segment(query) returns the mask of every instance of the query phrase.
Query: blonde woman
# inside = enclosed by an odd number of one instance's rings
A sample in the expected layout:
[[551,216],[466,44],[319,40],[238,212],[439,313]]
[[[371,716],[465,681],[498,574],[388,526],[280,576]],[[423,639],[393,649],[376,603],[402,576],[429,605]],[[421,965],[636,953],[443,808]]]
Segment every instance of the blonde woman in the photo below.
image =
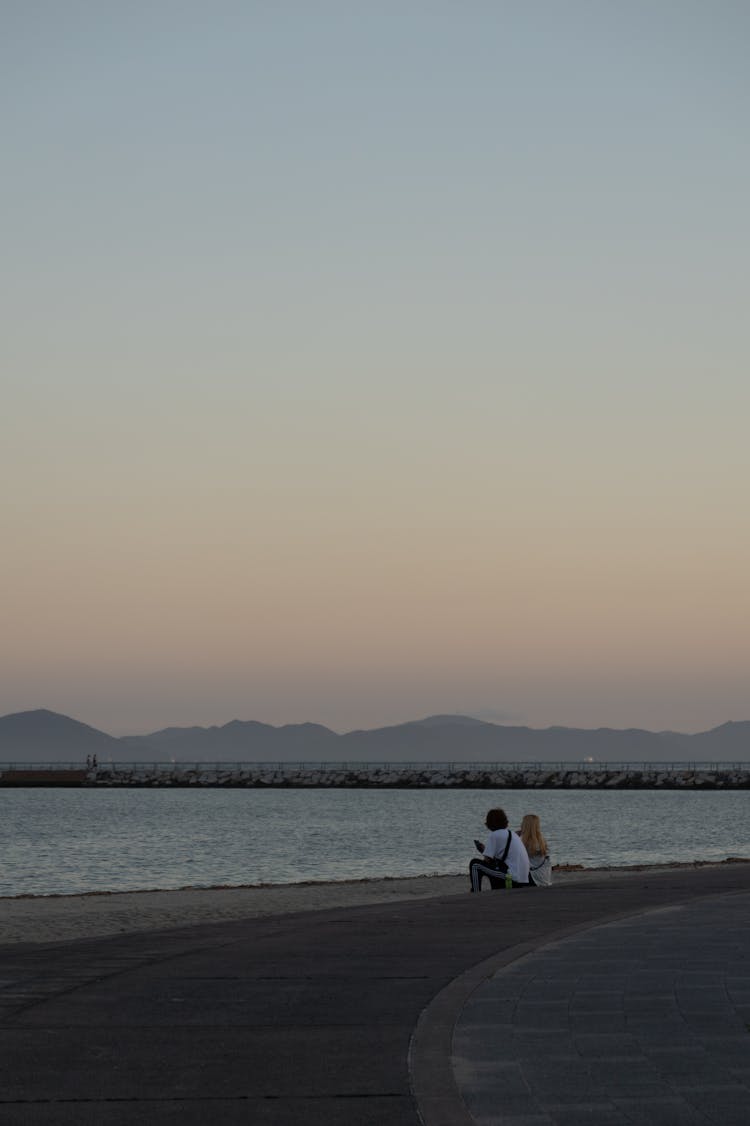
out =
[[549,886],[552,881],[552,867],[547,843],[541,831],[539,815],[528,814],[523,817],[519,834],[521,840],[529,856],[530,865],[529,884],[536,886]]

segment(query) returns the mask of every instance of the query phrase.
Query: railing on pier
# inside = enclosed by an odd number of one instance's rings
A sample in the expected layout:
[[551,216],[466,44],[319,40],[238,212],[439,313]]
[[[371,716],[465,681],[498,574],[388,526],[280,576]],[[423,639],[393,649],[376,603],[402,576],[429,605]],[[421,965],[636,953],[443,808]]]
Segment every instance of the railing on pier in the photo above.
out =
[[[387,761],[383,762],[331,761],[260,762],[241,760],[222,762],[120,762],[98,761],[94,769],[100,772],[148,771],[152,773],[214,772],[239,771],[294,773],[302,771],[318,771],[399,773],[429,771],[449,773],[468,772],[590,772],[653,772],[660,773],[683,772],[723,773],[750,769],[750,760],[726,762],[686,761],[655,762],[639,761],[585,761],[511,761],[464,762],[460,761],[406,762]],[[25,772],[42,771],[87,770],[87,763],[78,762],[0,762],[0,772],[21,771]]]

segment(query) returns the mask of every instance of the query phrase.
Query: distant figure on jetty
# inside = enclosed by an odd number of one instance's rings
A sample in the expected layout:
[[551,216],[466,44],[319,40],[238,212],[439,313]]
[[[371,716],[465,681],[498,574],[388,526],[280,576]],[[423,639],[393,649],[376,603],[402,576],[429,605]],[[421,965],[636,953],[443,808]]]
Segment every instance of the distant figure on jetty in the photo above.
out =
[[493,890],[499,890],[507,887],[520,888],[529,886],[529,859],[525,848],[518,835],[509,828],[507,815],[503,809],[496,808],[488,811],[485,822],[489,834],[485,844],[475,841],[478,851],[482,853],[482,858],[473,858],[470,863],[471,892],[481,892],[482,877],[487,877]]
[[520,839],[526,849],[529,858],[530,868],[529,883],[533,886],[550,886],[552,879],[552,867],[547,842],[541,830],[539,815],[527,814],[523,817],[519,834]]

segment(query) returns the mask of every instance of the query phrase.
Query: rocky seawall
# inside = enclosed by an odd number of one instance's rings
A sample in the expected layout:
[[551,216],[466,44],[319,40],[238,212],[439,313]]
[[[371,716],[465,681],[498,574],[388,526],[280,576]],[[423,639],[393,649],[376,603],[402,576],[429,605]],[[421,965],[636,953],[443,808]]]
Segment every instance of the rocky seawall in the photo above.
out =
[[501,789],[573,788],[616,789],[750,789],[750,765],[729,769],[691,768],[665,769],[588,767],[584,769],[531,767],[527,769],[504,769],[501,765],[485,768],[462,768],[458,765],[442,767],[401,767],[397,764],[361,767],[350,764],[341,767],[269,766],[254,767],[248,764],[231,767],[178,764],[166,769],[159,766],[140,765],[136,767],[102,765],[87,774],[84,784],[90,786],[304,788],[476,788]]

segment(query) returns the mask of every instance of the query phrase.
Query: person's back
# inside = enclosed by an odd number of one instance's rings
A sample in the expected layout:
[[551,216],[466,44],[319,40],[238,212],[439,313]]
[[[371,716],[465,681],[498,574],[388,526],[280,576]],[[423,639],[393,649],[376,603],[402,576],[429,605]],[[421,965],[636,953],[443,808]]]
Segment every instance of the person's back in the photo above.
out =
[[523,817],[519,835],[528,855],[529,861],[529,882],[535,886],[550,886],[552,879],[552,867],[547,842],[541,830],[540,819],[537,815],[528,814]]
[[483,877],[487,877],[493,890],[505,887],[504,873],[510,877],[510,883],[516,888],[529,886],[529,859],[525,848],[518,835],[509,828],[506,813],[501,809],[493,809],[488,812],[485,822],[489,832],[485,845],[476,842],[482,857],[473,859],[470,863],[471,891],[480,892]]
[[505,859],[505,863],[514,883],[523,884],[528,883],[529,875],[529,858],[526,850],[518,834],[509,828],[494,830],[489,833],[483,854],[485,858],[493,858],[498,859],[502,857],[508,844],[508,834],[510,834],[510,843]]

